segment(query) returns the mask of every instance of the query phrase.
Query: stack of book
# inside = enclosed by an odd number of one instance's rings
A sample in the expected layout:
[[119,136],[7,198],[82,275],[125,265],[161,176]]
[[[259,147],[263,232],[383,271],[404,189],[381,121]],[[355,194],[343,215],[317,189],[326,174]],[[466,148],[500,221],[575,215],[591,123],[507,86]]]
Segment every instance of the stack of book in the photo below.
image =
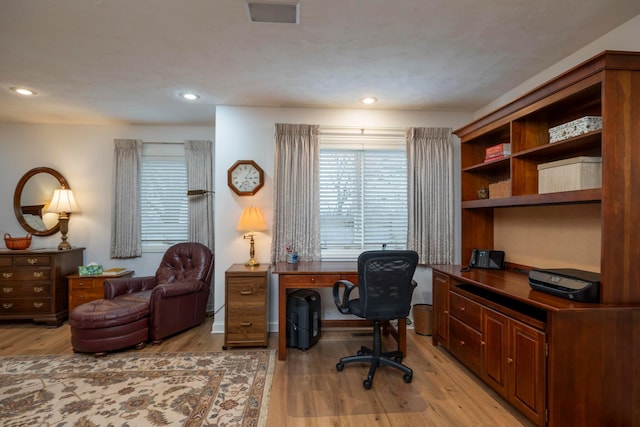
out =
[[488,162],[498,160],[507,157],[511,155],[511,143],[502,143],[492,146],[486,148],[485,160],[483,161]]

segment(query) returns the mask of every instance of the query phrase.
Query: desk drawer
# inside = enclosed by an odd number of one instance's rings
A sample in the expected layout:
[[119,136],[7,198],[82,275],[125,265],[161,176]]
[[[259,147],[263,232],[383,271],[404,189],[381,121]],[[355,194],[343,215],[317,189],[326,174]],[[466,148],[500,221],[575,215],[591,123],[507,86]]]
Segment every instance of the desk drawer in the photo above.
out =
[[280,283],[284,285],[303,288],[312,287],[329,287],[342,278],[339,274],[332,275],[294,274],[296,275],[288,274],[282,274],[279,279]]
[[450,322],[449,351],[453,354],[464,364],[476,374],[480,375],[481,361],[481,348],[482,338],[481,333],[475,330],[451,316]]
[[481,306],[475,302],[467,298],[453,292],[450,292],[450,314],[480,332],[481,326]]

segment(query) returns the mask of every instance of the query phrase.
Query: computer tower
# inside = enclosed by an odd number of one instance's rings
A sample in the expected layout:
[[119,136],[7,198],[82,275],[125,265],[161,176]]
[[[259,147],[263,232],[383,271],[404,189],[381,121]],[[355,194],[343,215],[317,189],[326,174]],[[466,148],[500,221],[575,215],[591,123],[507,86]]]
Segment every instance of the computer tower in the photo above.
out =
[[306,350],[316,343],[320,337],[321,331],[320,323],[321,313],[321,303],[320,294],[316,291],[304,289],[300,289],[289,294],[287,298],[287,347],[295,347]]

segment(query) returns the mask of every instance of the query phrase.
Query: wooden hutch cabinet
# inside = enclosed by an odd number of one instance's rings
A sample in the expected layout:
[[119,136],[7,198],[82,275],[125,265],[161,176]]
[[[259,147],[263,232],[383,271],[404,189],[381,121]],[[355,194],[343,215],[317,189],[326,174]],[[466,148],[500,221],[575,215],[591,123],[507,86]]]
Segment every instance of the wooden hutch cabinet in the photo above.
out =
[[0,319],[32,319],[36,322],[43,322],[50,326],[60,326],[68,316],[68,301],[66,276],[77,271],[77,267],[83,264],[83,248],[75,248],[70,250],[61,251],[57,250],[0,250]]
[[[550,268],[511,260],[506,252],[507,270],[461,270],[461,266],[433,265],[434,345],[440,344],[537,425],[564,426],[640,425],[640,356],[638,344],[640,337],[640,269],[636,260],[640,258],[640,137],[640,53],[605,51],[493,112],[456,131],[461,140],[461,211],[462,259],[467,260],[473,248],[495,249],[496,235],[509,213],[522,208],[533,208],[553,221],[559,207],[577,208],[577,216],[588,209],[598,213],[593,249],[600,264],[592,268],[601,274],[599,301],[591,303],[578,302],[530,289],[527,272],[533,267]],[[602,188],[545,193],[538,192],[540,164],[581,157],[602,157]],[[602,116],[602,128],[551,143],[548,129],[586,116]],[[500,181],[509,183],[506,197],[479,199],[478,189]],[[486,149],[499,143],[511,143],[511,153],[502,158],[485,161]],[[568,260],[554,258],[564,267],[582,269],[583,265],[570,265],[571,242],[561,242]],[[528,242],[517,247],[559,246],[552,241]]]

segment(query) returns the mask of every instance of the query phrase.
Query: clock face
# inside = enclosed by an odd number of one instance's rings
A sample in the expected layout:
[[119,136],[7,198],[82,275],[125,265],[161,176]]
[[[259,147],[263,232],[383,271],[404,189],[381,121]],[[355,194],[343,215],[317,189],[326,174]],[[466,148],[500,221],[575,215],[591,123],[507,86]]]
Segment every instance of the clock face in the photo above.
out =
[[239,195],[253,195],[264,185],[264,175],[262,170],[254,161],[238,161],[228,170],[228,185]]

